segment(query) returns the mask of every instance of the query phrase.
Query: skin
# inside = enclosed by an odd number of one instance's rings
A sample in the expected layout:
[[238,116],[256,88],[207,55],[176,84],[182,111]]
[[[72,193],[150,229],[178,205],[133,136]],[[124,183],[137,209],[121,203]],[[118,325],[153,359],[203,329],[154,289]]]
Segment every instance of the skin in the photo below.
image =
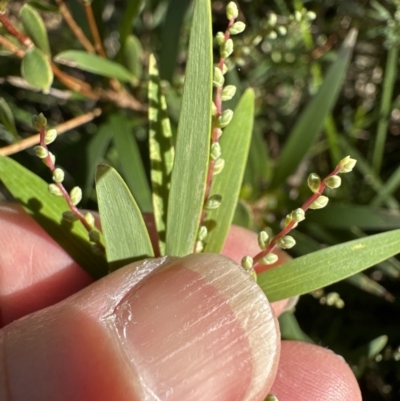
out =
[[[304,343],[279,340],[276,317],[286,309],[287,300],[272,304],[272,312],[267,301],[262,299],[258,308],[269,332],[265,340],[250,326],[244,326],[232,302],[222,302],[222,290],[208,276],[207,257],[187,259],[170,268],[170,260],[161,262],[151,271],[162,272],[142,278],[136,273],[135,265],[130,265],[95,283],[91,279],[39,226],[16,205],[2,205],[0,209],[0,389],[0,399],[6,401],[67,400],[71,401],[134,400],[175,400],[262,401],[268,392],[275,394],[280,401],[361,401],[360,389],[350,369],[343,359],[327,349]],[[238,227],[232,227],[222,254],[238,262],[245,254],[254,255],[258,250],[255,234]],[[256,373],[260,390],[251,392],[257,386],[251,381],[256,369],[251,351],[254,344],[258,350],[265,341],[271,344],[269,358],[260,352],[258,358],[262,366],[270,366],[268,373]],[[246,308],[254,306],[260,297],[258,287],[249,282],[244,301]],[[201,347],[198,354],[186,354],[186,344],[191,344],[191,350]],[[232,277],[236,276],[234,264],[222,257],[222,263],[233,267]],[[224,354],[224,344],[234,344],[228,353]],[[203,325],[214,328],[202,336]],[[205,357],[204,349],[211,349],[212,358]],[[183,329],[176,335],[175,320]],[[284,262],[287,256],[281,253],[278,264]],[[185,321],[198,313],[198,320]],[[141,380],[147,384],[145,392]],[[193,281],[202,285],[192,286]],[[141,323],[132,326],[131,321]],[[234,359],[227,363],[229,355]]]

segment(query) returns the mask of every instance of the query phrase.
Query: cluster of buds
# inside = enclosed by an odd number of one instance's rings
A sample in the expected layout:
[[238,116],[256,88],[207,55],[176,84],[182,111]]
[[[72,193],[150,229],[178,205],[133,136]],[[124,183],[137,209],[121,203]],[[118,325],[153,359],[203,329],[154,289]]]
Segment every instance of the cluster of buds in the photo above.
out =
[[32,124],[35,129],[39,131],[40,139],[40,144],[34,147],[34,152],[50,170],[52,174],[53,182],[49,184],[48,188],[51,195],[62,197],[66,200],[69,210],[63,212],[62,218],[71,223],[79,220],[88,231],[89,239],[93,245],[93,251],[104,253],[104,246],[101,244],[99,231],[95,227],[95,220],[94,215],[88,212],[83,215],[76,206],[78,205],[82,198],[82,191],[80,187],[73,187],[69,193],[63,185],[65,174],[61,168],[55,166],[55,156],[49,151],[47,146],[55,140],[57,136],[57,131],[53,129],[46,130],[47,120],[42,113],[32,116]]
[[[333,171],[322,180],[317,174],[311,173],[308,178],[307,183],[313,194],[301,207],[294,210],[286,216],[283,230],[271,239],[266,231],[261,231],[258,236],[258,243],[261,250],[255,257],[245,256],[242,260],[242,265],[244,269],[250,272],[252,276],[256,276],[255,267],[257,264],[264,265],[272,265],[278,261],[278,256],[272,252],[277,246],[283,249],[291,249],[296,243],[294,238],[287,234],[305,219],[305,212],[309,209],[320,209],[324,207],[328,204],[329,199],[322,194],[326,187],[333,189],[338,188],[341,184],[341,179],[338,174],[351,172],[356,164],[356,160],[347,156],[341,160]],[[268,270],[264,267],[263,271]]]
[[226,8],[226,15],[229,22],[225,32],[218,32],[215,37],[216,42],[219,47],[220,58],[217,64],[214,68],[213,85],[215,89],[215,95],[213,105],[213,119],[211,139],[209,168],[207,178],[206,187],[203,210],[201,221],[194,250],[196,252],[202,252],[204,248],[204,241],[207,235],[207,228],[204,224],[207,211],[213,210],[219,208],[223,199],[219,194],[210,195],[213,177],[221,173],[225,165],[219,140],[223,133],[223,129],[228,126],[232,119],[233,115],[233,111],[229,109],[223,110],[222,103],[231,100],[237,91],[235,85],[228,85],[224,86],[225,80],[225,74],[228,70],[226,62],[233,52],[234,46],[231,36],[236,35],[244,31],[245,27],[244,23],[240,21],[235,21],[239,14],[237,5],[231,1]]

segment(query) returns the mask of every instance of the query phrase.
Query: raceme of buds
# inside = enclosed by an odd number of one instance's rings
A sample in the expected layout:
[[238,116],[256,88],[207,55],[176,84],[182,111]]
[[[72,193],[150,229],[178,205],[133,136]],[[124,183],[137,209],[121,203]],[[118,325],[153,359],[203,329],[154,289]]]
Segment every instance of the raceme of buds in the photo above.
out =
[[269,253],[258,261],[259,265],[260,264],[268,265],[276,263],[278,261],[278,257],[277,255],[273,253]]
[[57,135],[57,130],[55,129],[50,129],[45,133],[45,137],[44,137],[46,145],[50,144],[56,139]]
[[45,147],[38,145],[33,148],[35,155],[41,159],[46,159],[49,153],[47,149]]
[[329,198],[323,195],[321,195],[308,207],[311,209],[320,209],[324,207],[328,204]]
[[333,189],[338,188],[341,184],[341,179],[338,175],[334,175],[324,179],[324,182],[327,187]]
[[238,8],[236,4],[232,1],[230,2],[229,2],[226,8],[226,12],[227,18],[228,20],[235,19],[238,17]]
[[267,232],[265,231],[261,231],[258,235],[258,243],[259,247],[263,250],[266,249],[267,246],[269,242],[269,236]]
[[279,246],[283,249],[289,249],[293,247],[296,243],[296,242],[292,236],[287,235],[280,238],[278,238],[276,242],[278,246]]
[[231,122],[233,115],[233,111],[229,109],[225,109],[227,110],[224,110],[218,120],[220,129],[221,128],[225,128]]
[[49,184],[48,189],[51,194],[57,196],[63,196],[63,194],[61,190],[57,185],[52,183],[53,184]]
[[219,208],[221,204],[222,198],[222,196],[220,195],[213,195],[206,201],[205,208],[207,210],[213,210]]
[[316,193],[318,191],[321,184],[321,180],[319,176],[317,174],[313,173],[311,173],[308,178],[307,183],[312,192]]
[[64,171],[60,168],[56,168],[53,172],[53,180],[54,182],[59,183],[63,182],[65,175]]
[[241,33],[245,30],[246,26],[245,23],[241,22],[242,21],[238,21],[231,25],[231,26],[229,29],[229,33],[232,35],[240,34]]
[[225,165],[225,160],[221,158],[219,158],[219,159],[215,161],[213,172],[213,176],[217,175],[221,173]]
[[38,115],[33,115],[32,118],[32,125],[36,130],[40,131],[43,126],[44,128],[47,124],[47,120],[45,116],[41,113]]
[[221,156],[221,147],[219,143],[218,142],[214,142],[213,144],[212,142],[210,154],[212,160],[214,161],[218,160]]
[[219,67],[215,67],[214,69],[214,73],[213,84],[215,87],[222,87],[225,79],[222,72]]
[[232,39],[228,39],[221,45],[220,50],[220,54],[223,59],[225,59],[229,57],[232,54],[233,50],[233,43]]
[[73,205],[75,206],[81,201],[82,197],[82,192],[81,188],[77,187],[74,187],[70,192],[70,198]]
[[241,265],[245,270],[249,270],[252,269],[254,262],[253,263],[253,258],[249,256],[244,256],[241,261]]
[[236,92],[236,87],[233,85],[227,85],[227,86],[223,88],[221,96],[222,101],[227,101],[232,99]]

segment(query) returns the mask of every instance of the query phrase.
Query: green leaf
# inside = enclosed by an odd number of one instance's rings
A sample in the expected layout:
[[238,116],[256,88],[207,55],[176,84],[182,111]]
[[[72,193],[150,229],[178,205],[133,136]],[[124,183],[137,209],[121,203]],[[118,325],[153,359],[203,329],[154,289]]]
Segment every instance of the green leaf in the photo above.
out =
[[170,195],[168,203],[168,208],[166,246],[166,253],[175,256],[183,256],[192,252],[194,246],[203,205],[206,178],[208,169],[211,127],[212,62],[212,39],[210,2],[206,0],[196,0],[190,40],[183,97],[177,136],[175,161],[172,174]]
[[32,7],[38,10],[48,12],[57,12],[59,11],[59,7],[55,5],[50,4],[46,2],[36,1],[30,1],[26,4],[28,4]]
[[350,283],[356,287],[373,295],[384,298],[389,301],[393,302],[394,298],[392,294],[381,285],[364,274],[362,273],[358,273],[346,279],[346,281]]
[[399,188],[400,184],[400,167],[397,167],[397,168],[387,180],[383,185],[379,192],[371,202],[370,205],[373,207],[379,207],[384,201],[389,199],[390,196]]
[[295,316],[293,312],[286,312],[279,316],[279,325],[281,333],[281,337],[286,340],[290,340],[303,341],[311,343],[314,343],[312,339],[308,336],[303,331],[299,325]]
[[117,79],[121,81],[135,83],[135,77],[123,66],[113,61],[106,59],[94,54],[90,54],[84,51],[76,50],[68,50],[58,54],[54,59],[56,62],[76,68],[102,76]]
[[385,230],[397,228],[400,228],[400,213],[396,212],[392,212],[381,209],[372,208],[367,206],[336,204],[332,203],[327,205],[326,208],[319,210],[318,213],[312,213],[308,214],[305,223],[318,223],[325,227],[342,229],[346,229],[353,225],[364,230]]
[[11,193],[21,204],[27,213],[31,215],[36,221],[72,258],[77,263],[94,278],[99,278],[105,276],[108,272],[108,267],[104,256],[98,255],[93,252],[88,238],[88,234],[84,227],[78,222],[71,224],[62,221],[62,213],[68,209],[66,202],[63,198],[56,197],[50,194],[48,190],[48,184],[40,178],[10,158],[0,156],[0,179]]
[[121,49],[124,48],[126,40],[133,29],[134,23],[137,17],[142,4],[144,0],[127,0],[125,3],[125,7],[122,21],[120,25],[120,29],[119,31],[120,35],[120,39]]
[[113,132],[113,141],[118,153],[121,172],[129,187],[142,212],[152,212],[152,200],[150,188],[137,143],[128,118],[122,113],[113,113],[109,119],[109,124],[111,132]]
[[170,0],[163,25],[161,34],[162,42],[160,57],[160,75],[162,79],[167,80],[171,82],[175,68],[177,64],[177,58],[178,54],[180,37],[185,14],[192,0]]
[[38,12],[31,6],[26,3],[20,10],[20,15],[21,19],[24,29],[27,34],[32,40],[34,44],[48,56],[51,55],[47,32],[46,28],[42,19]]
[[135,84],[137,85],[142,75],[142,63],[141,58],[143,51],[141,44],[137,37],[130,34],[126,39],[124,46],[122,50],[123,57],[122,58],[123,63],[129,72],[134,76],[135,80]]
[[394,230],[389,232],[378,234],[327,248],[298,258],[258,275],[258,284],[271,302],[310,292],[346,278],[370,267],[400,252],[400,230]]
[[251,209],[247,204],[246,202],[240,199],[239,200],[236,207],[236,208],[232,223],[233,224],[246,228],[250,230],[255,230],[255,226],[254,217]]
[[249,151],[254,118],[254,90],[248,89],[243,95],[235,111],[231,122],[224,131],[220,141],[222,152],[222,156],[225,161],[225,165],[221,173],[214,177],[211,188],[211,195],[218,194],[222,196],[222,200],[221,207],[207,212],[207,218],[205,223],[209,230],[205,243],[205,251],[219,253],[222,248],[229,230],[234,214],[239,195]]
[[312,99],[302,114],[292,130],[279,159],[276,168],[271,184],[271,188],[275,188],[280,184],[284,182],[287,177],[294,172],[322,129],[325,119],[331,111],[335,103],[340,91],[352,53],[356,39],[357,33],[354,29],[350,31],[343,44],[336,60],[329,69],[325,79],[318,92]]
[[22,60],[21,69],[21,73],[23,78],[27,81],[29,85],[44,92],[44,93],[48,93],[52,84],[53,80],[53,74],[50,63],[49,59],[42,51],[35,47],[27,50]]
[[18,140],[19,138],[16,128],[15,123],[14,117],[12,111],[9,106],[5,99],[0,97],[0,122],[6,129],[6,130],[12,134],[15,140]]
[[167,105],[162,90],[155,57],[150,54],[149,63],[149,85],[148,94],[150,106],[149,107],[149,143],[151,166],[152,193],[154,214],[159,240],[160,255],[165,255],[166,224],[171,176],[174,159],[174,150],[170,123],[167,112]]
[[110,270],[113,271],[131,262],[154,256],[153,250],[147,229],[141,213],[127,186],[120,175],[110,166],[103,164],[97,167],[96,176],[96,187],[102,230],[105,238],[107,258],[110,266]]

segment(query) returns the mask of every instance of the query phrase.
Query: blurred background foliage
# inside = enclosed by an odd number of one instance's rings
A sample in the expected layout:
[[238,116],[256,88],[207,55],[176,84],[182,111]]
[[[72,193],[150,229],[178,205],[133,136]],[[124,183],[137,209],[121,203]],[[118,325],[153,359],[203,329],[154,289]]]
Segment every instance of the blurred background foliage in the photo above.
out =
[[[326,209],[309,213],[306,220],[293,234],[297,242],[292,256],[302,255],[321,248],[381,231],[400,227],[400,104],[398,72],[398,54],[400,42],[400,0],[276,0],[268,2],[260,0],[242,0],[238,2],[241,13],[239,19],[247,24],[245,32],[237,37],[227,76],[228,83],[236,85],[241,94],[248,86],[256,90],[256,117],[252,145],[235,222],[254,230],[269,227],[277,232],[281,221],[289,211],[299,206],[309,195],[306,183],[308,173],[328,174],[340,159],[348,154],[359,160],[354,173],[346,175],[341,189],[329,193],[331,201]],[[48,171],[33,154],[32,148],[17,152],[9,147],[34,134],[30,121],[32,115],[43,111],[52,127],[67,123],[66,134],[60,136],[51,149],[66,172],[66,187],[78,185],[84,189],[84,208],[96,208],[93,180],[95,165],[105,160],[122,173],[143,211],[151,211],[149,179],[147,104],[147,65],[150,52],[154,52],[158,60],[174,134],[179,113],[191,10],[191,0],[138,1],[94,0],[90,7],[108,58],[116,63],[103,68],[109,72],[99,74],[96,63],[76,54],[59,54],[68,50],[85,50],[63,19],[60,10],[66,4],[78,26],[90,40],[93,36],[86,9],[79,0],[52,1],[29,1],[30,8],[39,12],[47,32],[52,56],[56,66],[76,82],[89,84],[86,92],[64,82],[57,74],[51,87],[42,92],[32,88],[28,73],[21,77],[21,60],[6,45],[0,46],[0,154],[8,154],[46,180],[50,178]],[[394,257],[363,274],[358,274],[343,282],[302,297],[295,311],[281,316],[282,333],[285,338],[309,341],[328,347],[346,358],[359,379],[364,400],[398,400],[400,396],[400,262]],[[277,180],[274,173],[284,146],[303,110],[323,82],[327,69],[336,58],[338,49],[351,28],[358,28],[358,37],[346,78],[335,106],[324,122],[324,129],[303,156],[295,173],[283,180]],[[17,28],[25,31],[37,44],[20,12],[23,2],[13,1],[7,5],[7,16]],[[225,2],[212,1],[215,33],[226,28]],[[0,35],[12,44],[19,44],[0,23]],[[87,123],[72,123],[78,116],[87,116]],[[116,64],[124,67],[124,72],[112,70]],[[2,188],[3,198],[10,197]]]

